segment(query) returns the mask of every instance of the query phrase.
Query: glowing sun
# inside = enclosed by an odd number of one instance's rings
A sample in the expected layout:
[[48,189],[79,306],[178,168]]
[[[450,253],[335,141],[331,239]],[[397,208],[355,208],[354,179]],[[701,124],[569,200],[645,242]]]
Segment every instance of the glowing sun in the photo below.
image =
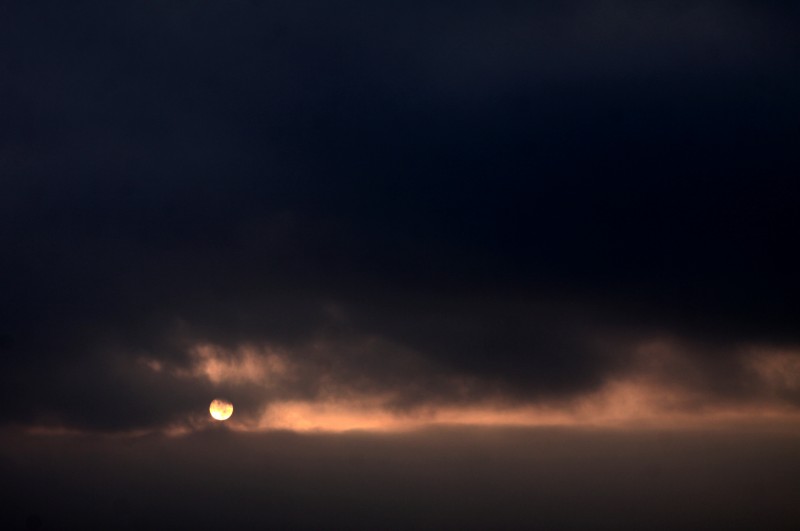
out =
[[233,410],[233,405],[229,401],[221,399],[214,399],[209,406],[210,415],[216,420],[223,421],[231,417]]

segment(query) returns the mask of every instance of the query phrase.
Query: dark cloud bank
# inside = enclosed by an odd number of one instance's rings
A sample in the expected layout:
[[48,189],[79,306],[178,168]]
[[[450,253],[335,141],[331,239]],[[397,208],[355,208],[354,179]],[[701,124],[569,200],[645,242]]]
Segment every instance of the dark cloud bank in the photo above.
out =
[[798,437],[760,432],[731,431],[698,433],[682,432],[613,433],[553,430],[476,430],[460,429],[387,436],[361,434],[301,436],[287,433],[241,434],[219,431],[192,434],[179,443],[159,437],[114,440],[85,436],[54,440],[47,437],[23,441],[4,435],[3,445],[17,449],[0,463],[3,483],[15,486],[4,498],[2,521],[9,529],[21,529],[27,519],[37,518],[45,529],[77,528],[152,529],[609,529],[795,529],[800,513],[798,506],[800,459],[797,452]]
[[[589,391],[627,367],[629,351],[639,341],[666,336],[697,344],[697,363],[728,374],[727,394],[745,393],[747,382],[737,382],[737,348],[750,344],[792,347],[798,343],[797,179],[798,99],[796,8],[775,2],[404,2],[393,6],[362,2],[170,2],[61,5],[46,3],[3,6],[1,217],[3,398],[19,403],[3,420],[24,423],[58,422],[102,429],[142,427],[181,417],[208,390],[171,381],[153,382],[132,361],[144,355],[185,365],[187,348],[198,341],[233,347],[246,341],[297,349],[313,340],[344,346],[370,337],[429,361],[431,371],[485,380],[491,389],[534,399]],[[402,389],[413,376],[382,371],[391,349],[350,360],[342,347],[334,365],[351,365],[375,386]],[[146,396],[171,396],[169,411],[156,411]]]
[[[179,423],[224,389],[245,415],[273,398],[314,400],[325,377],[336,379],[342,394],[392,392],[396,409],[497,400],[520,404],[568,400],[632,372],[640,344],[666,339],[692,369],[665,371],[661,379],[701,395],[703,404],[800,404],[798,378],[780,392],[763,393],[744,368],[750,347],[797,353],[800,289],[798,182],[800,129],[798,7],[785,2],[447,2],[256,1],[11,3],[0,5],[0,394],[5,427],[56,426],[109,434]],[[359,527],[561,527],[640,525],[656,513],[665,528],[717,525],[776,529],[798,517],[785,501],[798,490],[773,457],[797,472],[797,453],[786,440],[686,436],[672,446],[649,435],[578,437],[558,452],[546,435],[509,436],[448,449],[459,437],[430,434],[373,443],[373,439],[235,439],[216,433],[189,438],[86,443],[41,441],[12,458],[21,441],[8,435],[2,463],[16,487],[14,519],[37,504],[71,524],[125,521],[132,528],[158,527],[179,512],[192,522],[251,524],[314,528],[344,522]],[[196,344],[266,346],[284,352],[307,376],[269,395],[255,385],[219,387],[201,378],[185,378]],[[167,468],[174,479],[153,488],[148,475],[176,453],[177,440],[188,449]],[[112,487],[89,517],[87,501],[109,479]],[[214,460],[215,447],[238,456],[230,468]],[[86,470],[74,496],[61,497],[79,470]],[[595,466],[580,457],[592,447],[601,454]],[[158,360],[171,370],[153,372],[142,360]],[[175,508],[166,506],[188,485],[191,492]],[[225,512],[212,512],[218,485]],[[304,462],[296,471],[272,455]],[[489,455],[472,478],[457,479]],[[141,501],[148,523],[132,517]],[[639,490],[639,478],[654,484],[653,491]],[[425,447],[410,458],[402,446]],[[736,446],[717,456],[714,444]],[[745,484],[755,474],[764,488]],[[271,466],[258,476],[243,470]],[[538,450],[555,456],[538,462]],[[452,381],[470,381],[467,392]]]

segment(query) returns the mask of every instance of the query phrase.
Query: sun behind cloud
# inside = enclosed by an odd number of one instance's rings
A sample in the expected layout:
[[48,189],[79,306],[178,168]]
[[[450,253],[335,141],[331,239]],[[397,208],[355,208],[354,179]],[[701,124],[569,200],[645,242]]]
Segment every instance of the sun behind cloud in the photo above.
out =
[[215,420],[224,421],[230,418],[233,412],[233,404],[226,400],[220,399],[214,399],[209,406],[209,410],[210,414]]

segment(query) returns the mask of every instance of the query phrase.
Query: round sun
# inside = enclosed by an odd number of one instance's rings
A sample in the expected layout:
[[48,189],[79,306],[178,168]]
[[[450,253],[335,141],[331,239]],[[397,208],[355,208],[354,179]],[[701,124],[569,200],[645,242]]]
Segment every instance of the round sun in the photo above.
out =
[[233,410],[233,404],[227,400],[221,399],[214,399],[209,406],[210,415],[216,420],[223,421],[231,417]]

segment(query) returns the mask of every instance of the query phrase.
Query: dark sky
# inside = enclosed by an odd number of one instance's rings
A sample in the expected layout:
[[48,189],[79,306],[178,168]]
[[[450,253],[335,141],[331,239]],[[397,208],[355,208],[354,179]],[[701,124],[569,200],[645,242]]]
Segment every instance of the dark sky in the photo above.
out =
[[[186,467],[209,458],[207,404],[218,395],[234,401],[236,412],[221,446],[246,453],[249,446],[235,437],[289,437],[271,430],[320,429],[288,457],[328,465],[319,489],[335,490],[337,454],[320,450],[341,430],[422,426],[424,435],[383,434],[375,481],[402,496],[424,477],[412,473],[396,486],[401,460],[423,440],[457,440],[422,425],[455,422],[494,434],[491,450],[508,456],[488,481],[503,483],[502,470],[523,457],[502,424],[591,426],[678,430],[691,460],[701,460],[714,436],[685,428],[734,418],[733,434],[765,421],[784,435],[740,448],[781,448],[796,469],[800,453],[786,450],[785,432],[800,427],[800,178],[800,7],[779,1],[303,1],[147,1],[0,3],[0,395],[1,460],[28,489],[15,498],[20,515],[35,505],[27,493],[72,474],[88,457],[71,449],[75,437],[87,437],[107,462],[98,469],[134,473],[118,445],[134,444],[143,457],[187,447]],[[557,510],[537,525],[513,496],[531,485],[514,480],[504,487],[513,499],[507,527],[587,525],[596,513],[559,521]],[[783,487],[781,497],[760,493],[746,522],[754,521],[774,502],[775,526],[799,515],[777,509],[793,486],[767,463],[763,481]],[[488,521],[436,510],[426,524],[407,514],[397,527],[492,527]],[[34,481],[25,466],[2,461],[25,444],[25,437],[36,438],[29,460],[46,451],[52,461]],[[602,472],[623,457],[602,435],[587,438],[573,432],[569,448],[598,448]],[[439,471],[444,489],[483,451],[478,443]],[[547,465],[558,481],[580,483],[580,472],[562,467],[563,455]],[[722,456],[717,469],[741,480],[759,461],[752,457],[744,469]],[[274,525],[320,527],[285,510]],[[652,466],[658,455],[644,449],[624,468]],[[382,504],[367,520],[344,518],[338,524],[373,528]],[[492,497],[475,511],[488,518],[504,505]],[[623,445],[639,445],[644,435],[615,433]],[[647,520],[648,504],[627,523],[634,529]],[[36,514],[66,514],[44,500]],[[256,498],[278,487],[239,488]],[[440,447],[411,466],[444,458]],[[728,523],[712,510],[704,525]],[[410,511],[425,517],[419,492]],[[672,486],[689,480],[679,465]],[[355,452],[367,442],[340,441]],[[258,451],[233,467],[260,460]],[[481,487],[458,498],[485,495]],[[63,522],[81,521],[78,509]]]

